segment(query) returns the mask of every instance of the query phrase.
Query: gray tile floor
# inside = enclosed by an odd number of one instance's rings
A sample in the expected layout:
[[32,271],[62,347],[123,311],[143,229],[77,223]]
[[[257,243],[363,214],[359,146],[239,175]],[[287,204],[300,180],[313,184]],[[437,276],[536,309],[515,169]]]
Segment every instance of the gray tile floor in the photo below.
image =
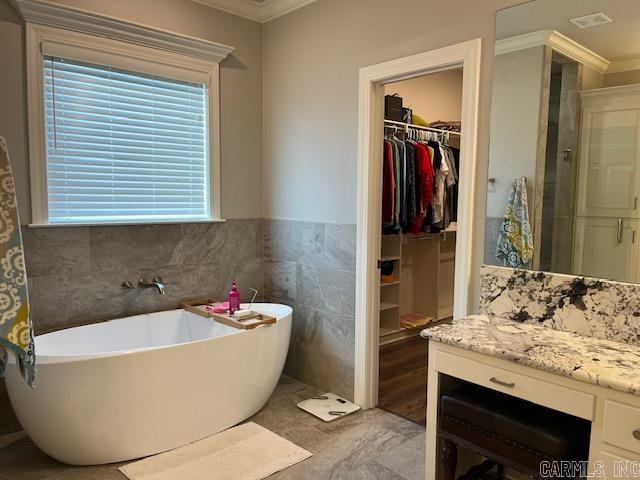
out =
[[[327,479],[344,480],[424,480],[424,467],[425,433],[422,427],[389,413],[376,409],[356,413],[330,423],[325,423],[297,408],[297,403],[321,392],[284,375],[266,407],[250,419],[312,452],[315,456],[267,478],[271,480],[323,480]],[[24,436],[18,435],[11,438],[0,439],[0,480],[125,480],[124,476],[118,471],[118,464],[90,467],[73,467],[61,464],[45,455]]]

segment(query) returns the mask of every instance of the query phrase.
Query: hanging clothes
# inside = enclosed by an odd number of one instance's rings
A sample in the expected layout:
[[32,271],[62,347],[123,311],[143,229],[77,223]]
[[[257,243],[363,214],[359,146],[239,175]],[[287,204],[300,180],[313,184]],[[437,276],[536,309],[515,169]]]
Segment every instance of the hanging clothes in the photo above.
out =
[[509,195],[504,219],[501,227],[496,250],[496,257],[502,260],[505,264],[517,268],[525,266],[531,261],[533,253],[533,237],[529,220],[528,207],[528,201],[525,177],[519,177],[514,180],[511,191]]
[[[454,155],[450,148],[445,145],[441,145],[441,149],[443,157],[443,162],[446,167],[446,177],[444,177],[442,209],[442,220],[434,226],[440,229],[444,230],[448,229],[452,221],[453,211],[454,190],[456,187],[458,180],[457,170],[455,166]],[[455,199],[457,204],[457,194]]]
[[422,230],[427,213],[433,200],[433,185],[435,174],[433,169],[432,150],[426,145],[422,143],[417,143],[417,154],[416,183],[417,187],[416,204],[416,215],[410,230],[412,234],[419,234]]
[[396,178],[398,179],[399,187],[397,190],[396,201],[398,202],[396,205],[396,216],[394,219],[394,228],[399,231],[406,220],[406,215],[407,183],[408,179],[407,170],[406,147],[404,142],[398,138],[392,137],[391,140],[397,148],[397,155],[398,167],[396,173]]
[[405,140],[407,168],[407,179],[406,184],[407,188],[406,203],[406,210],[405,221],[402,226],[403,232],[409,231],[413,224],[417,215],[416,200],[416,188],[417,174],[416,170],[417,152],[417,144],[411,140]]
[[444,215],[444,207],[445,203],[446,187],[448,180],[449,171],[448,162],[446,161],[445,154],[441,146],[438,144],[440,163],[435,179],[435,191],[433,201],[433,217],[432,222],[436,227],[441,228]]
[[459,150],[450,148],[437,133],[410,129],[404,141],[390,134],[384,138],[383,155],[383,167],[382,218],[384,234],[435,232],[448,228],[450,223],[457,220]]
[[452,187],[451,192],[451,222],[457,222],[458,210],[459,183],[459,178],[458,174],[460,167],[460,150],[452,147],[448,147],[453,155],[453,165],[455,172],[456,180],[456,184]]
[[393,147],[390,141],[386,139],[384,140],[383,155],[383,188],[382,213],[383,227],[389,227],[393,225],[395,193],[394,159]]

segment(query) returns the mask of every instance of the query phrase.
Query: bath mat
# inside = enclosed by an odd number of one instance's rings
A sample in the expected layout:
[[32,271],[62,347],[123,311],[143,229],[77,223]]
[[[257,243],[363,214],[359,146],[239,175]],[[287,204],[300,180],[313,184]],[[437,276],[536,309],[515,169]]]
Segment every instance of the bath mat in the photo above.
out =
[[326,422],[332,421],[359,410],[360,406],[341,398],[332,393],[325,393],[301,402],[297,404],[298,407],[319,418]]
[[235,427],[185,446],[120,467],[120,471],[131,480],[259,480],[308,458],[312,454],[289,441],[254,423],[250,422]]

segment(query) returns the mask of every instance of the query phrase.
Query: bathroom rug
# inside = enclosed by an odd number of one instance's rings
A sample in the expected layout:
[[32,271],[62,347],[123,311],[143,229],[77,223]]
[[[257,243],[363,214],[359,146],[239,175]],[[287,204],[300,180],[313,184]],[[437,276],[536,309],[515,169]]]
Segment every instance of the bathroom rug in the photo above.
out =
[[253,422],[248,422],[185,446],[131,463],[118,469],[131,480],[260,480],[310,457],[311,453]]

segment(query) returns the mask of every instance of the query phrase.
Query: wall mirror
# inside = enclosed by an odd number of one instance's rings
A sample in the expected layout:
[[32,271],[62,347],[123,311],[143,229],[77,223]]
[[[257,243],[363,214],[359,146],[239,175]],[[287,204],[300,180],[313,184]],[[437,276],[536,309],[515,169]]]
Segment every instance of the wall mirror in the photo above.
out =
[[510,266],[638,283],[640,278],[640,56],[640,2],[636,0],[537,0],[498,12],[492,93],[490,153],[484,264]]

